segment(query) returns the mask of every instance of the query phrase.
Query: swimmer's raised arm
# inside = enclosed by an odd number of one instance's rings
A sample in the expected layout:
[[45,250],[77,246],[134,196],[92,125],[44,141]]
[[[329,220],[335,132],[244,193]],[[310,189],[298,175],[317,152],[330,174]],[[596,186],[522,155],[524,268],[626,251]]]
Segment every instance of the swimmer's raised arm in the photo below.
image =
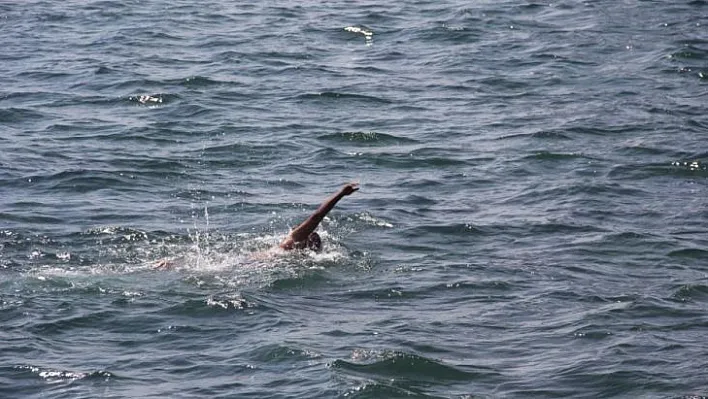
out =
[[346,197],[359,189],[358,183],[349,183],[341,188],[338,192],[323,202],[317,210],[307,219],[291,231],[289,235],[283,241],[279,246],[284,249],[292,249],[296,247],[296,243],[305,243],[308,239],[311,233],[313,233],[323,219],[345,195]]

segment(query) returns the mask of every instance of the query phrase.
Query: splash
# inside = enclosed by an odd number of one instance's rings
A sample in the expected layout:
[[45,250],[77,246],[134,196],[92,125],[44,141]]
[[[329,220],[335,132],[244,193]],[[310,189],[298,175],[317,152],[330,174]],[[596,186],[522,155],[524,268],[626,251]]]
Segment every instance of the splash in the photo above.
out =
[[[36,257],[36,264],[26,273],[28,284],[53,291],[90,291],[102,295],[112,295],[130,301],[141,298],[145,293],[144,279],[158,278],[172,284],[185,284],[208,290],[224,288],[233,289],[267,286],[280,279],[298,278],[314,269],[320,270],[347,263],[352,259],[335,234],[323,228],[319,231],[325,243],[324,250],[319,253],[308,251],[284,251],[277,246],[285,234],[263,233],[223,234],[205,227],[190,229],[186,235],[167,234],[163,232],[144,232],[128,228],[102,227],[83,234],[96,242],[90,251],[99,252],[99,256],[89,262],[81,262],[81,256],[73,256],[67,259],[52,256]],[[166,267],[156,267],[162,259]],[[159,275],[170,276],[165,279]]]

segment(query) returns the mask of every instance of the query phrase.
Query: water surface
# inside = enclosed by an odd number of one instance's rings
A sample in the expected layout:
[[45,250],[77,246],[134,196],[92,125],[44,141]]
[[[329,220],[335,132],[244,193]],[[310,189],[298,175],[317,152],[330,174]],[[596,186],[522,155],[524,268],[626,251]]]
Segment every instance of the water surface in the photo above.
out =
[[[241,4],[223,1],[99,1],[0,3],[3,50],[0,55],[0,253],[0,396],[21,398],[164,397],[185,398],[604,397],[687,398],[708,396],[706,333],[708,322],[707,148],[708,2],[562,2],[320,2]],[[322,254],[261,255],[347,181],[360,181],[362,190],[343,200],[319,228],[326,246]],[[161,258],[175,259],[176,267],[164,272],[151,267]]]

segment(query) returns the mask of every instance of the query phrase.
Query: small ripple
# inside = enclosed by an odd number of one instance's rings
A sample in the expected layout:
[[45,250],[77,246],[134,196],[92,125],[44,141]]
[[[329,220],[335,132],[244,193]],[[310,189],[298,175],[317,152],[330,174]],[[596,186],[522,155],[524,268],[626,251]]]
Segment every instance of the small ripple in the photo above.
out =
[[196,76],[189,77],[180,82],[181,84],[187,87],[195,88],[213,86],[223,84],[219,81],[208,77]]
[[202,154],[213,156],[218,156],[223,155],[232,158],[235,153],[241,157],[254,157],[254,154],[281,154],[290,151],[294,151],[300,148],[293,144],[285,142],[286,143],[268,144],[256,144],[234,143],[207,146],[199,150],[201,155]]
[[363,364],[351,362],[339,359],[331,363],[330,367],[341,372],[378,379],[395,379],[399,384],[403,383],[416,385],[430,383],[438,383],[442,381],[476,381],[495,373],[490,370],[480,369],[474,372],[465,371],[453,366],[445,364],[441,361],[409,353],[397,351],[386,351],[376,356],[373,362]]
[[43,113],[29,109],[12,107],[10,108],[0,109],[0,123],[13,124],[21,123],[29,121],[35,121],[39,119],[43,119],[47,116]]
[[488,281],[474,281],[470,282],[466,281],[461,281],[431,286],[424,290],[431,293],[437,293],[452,289],[455,290],[484,291],[512,291],[513,285],[508,282],[499,280],[490,280]]
[[610,126],[606,127],[586,126],[578,126],[566,129],[568,134],[569,133],[580,135],[615,136],[625,133],[633,133],[637,131],[638,127],[635,125],[624,125],[620,126]]
[[646,195],[645,191],[639,188],[633,187],[628,187],[615,183],[593,184],[583,184],[585,183],[566,186],[536,189],[538,188],[529,189],[504,201],[504,203],[536,203],[549,200],[556,200],[559,198],[577,198],[586,196],[590,198],[601,198],[606,201],[607,196],[634,197],[641,197]]
[[465,237],[483,235],[484,231],[469,223],[455,223],[451,224],[429,225],[420,225],[406,230],[402,233],[406,237],[417,237],[434,235],[439,236],[444,236]]
[[119,171],[111,172],[96,170],[76,170],[72,171],[65,171],[46,176],[38,175],[31,176],[28,178],[24,177],[16,182],[18,185],[28,181],[38,185],[46,185],[48,190],[60,190],[75,193],[86,193],[105,189],[111,187],[127,187],[136,186],[135,177],[131,172],[124,173]]
[[[446,364],[440,360],[436,360],[410,353],[398,351],[386,351],[378,353],[368,354],[364,359],[367,363],[354,362],[338,359],[330,364],[330,368],[342,374],[357,378],[373,379],[380,383],[384,382],[401,390],[415,392],[432,384],[437,385],[444,381],[452,383],[484,380],[497,375],[493,370],[474,366],[464,366],[471,371],[464,370],[459,367]],[[353,356],[353,360],[361,360],[360,356]]]
[[681,302],[685,302],[699,300],[705,300],[708,296],[708,285],[702,284],[688,284],[681,286],[675,290],[670,298]]
[[66,223],[66,219],[45,215],[34,214],[30,215],[22,215],[0,212],[0,219],[10,222],[16,222],[20,224],[49,224],[60,225]]
[[608,330],[602,326],[594,325],[587,325],[573,331],[571,335],[575,338],[587,339],[595,341],[603,340],[612,336],[612,332]]
[[482,38],[484,34],[483,30],[476,28],[477,24],[479,20],[472,20],[468,19],[463,25],[456,22],[445,22],[433,27],[418,29],[411,33],[416,41],[429,42],[444,44],[466,44],[476,42]]
[[[295,275],[277,278],[270,283],[270,287],[272,290],[285,291],[293,289],[304,290],[309,290],[321,286],[326,285],[329,281],[325,275],[317,272],[317,270],[311,270],[306,273],[300,272]],[[285,271],[281,271],[282,274]],[[293,275],[295,272],[291,272]]]
[[360,94],[325,91],[326,92],[314,93],[308,93],[299,95],[294,97],[286,98],[287,99],[293,99],[299,101],[334,101],[357,102],[380,104],[391,104],[392,101],[382,97],[373,96]]
[[[45,128],[45,132],[65,132],[71,134],[65,135],[55,135],[55,140],[69,142],[73,142],[74,140],[91,139],[98,137],[114,137],[123,136],[124,132],[116,133],[106,133],[100,131],[113,131],[121,127],[116,124],[107,124],[100,120],[91,119],[66,123],[59,122],[49,125]],[[55,154],[59,156],[67,156],[63,154]],[[83,135],[78,133],[86,133]],[[71,159],[67,157],[66,159]]]
[[[422,168],[444,168],[459,167],[468,165],[468,161],[449,157],[437,156],[422,156],[411,153],[390,153],[382,152],[368,153],[358,152],[356,153],[346,154],[349,158],[353,157],[355,160],[376,165],[383,168],[414,170],[419,170]],[[336,150],[332,149],[320,150],[321,155],[330,157],[338,155]]]
[[543,151],[527,156],[522,159],[527,160],[552,160],[585,159],[596,159],[580,153],[557,153],[545,151]]
[[703,60],[708,59],[708,51],[700,48],[694,45],[685,45],[685,47],[678,51],[673,52],[667,57],[671,60]]
[[74,74],[62,72],[33,71],[25,71],[17,74],[17,76],[29,79],[34,81],[51,80],[58,79],[58,78],[74,76]]
[[507,135],[497,138],[497,140],[503,140],[519,138],[529,138],[545,140],[572,140],[571,137],[562,133],[553,131],[538,131],[540,132],[528,133],[523,133]]
[[117,69],[111,68],[107,66],[99,66],[94,72],[94,74],[99,75],[105,75],[115,73],[119,71]]
[[670,149],[650,146],[639,142],[628,142],[622,147],[621,151],[630,154],[647,155],[656,156],[671,157],[675,157],[688,156],[689,154],[685,152],[678,151],[674,149]]
[[396,398],[427,398],[436,399],[440,397],[436,396],[427,396],[418,389],[408,389],[401,387],[384,383],[367,382],[357,386],[346,391],[342,396],[346,398],[363,399]]
[[608,177],[619,178],[626,178],[634,180],[646,179],[659,176],[694,177],[708,177],[708,166],[703,162],[696,160],[692,161],[677,161],[663,164],[659,163],[635,164],[626,164],[613,167],[608,173]]
[[341,133],[327,134],[319,136],[318,139],[320,140],[337,143],[354,143],[362,145],[379,146],[402,144],[407,144],[418,143],[417,140],[407,138],[383,133],[371,132],[343,132]]
[[188,300],[165,309],[159,312],[166,314],[178,316],[183,316],[203,318],[218,317],[216,316],[228,317],[235,312],[242,312],[255,307],[263,307],[236,295],[221,297],[212,297],[202,300]]
[[111,324],[111,320],[115,319],[116,313],[109,311],[101,311],[84,315],[64,318],[59,320],[34,324],[27,329],[34,334],[40,335],[45,337],[52,335],[68,334],[75,329],[84,329],[99,328],[96,326],[107,324]]
[[421,294],[420,292],[405,290],[400,287],[395,287],[391,288],[386,288],[367,290],[359,290],[345,293],[343,296],[349,299],[360,300],[368,300],[373,299],[377,301],[386,300],[400,300],[418,298]]
[[321,355],[312,351],[283,345],[274,344],[262,346],[251,351],[246,354],[251,360],[270,364],[273,363],[296,363],[313,359],[320,358]]
[[701,249],[697,248],[683,248],[685,249],[675,250],[668,253],[667,256],[672,257],[684,258],[697,259],[708,259],[708,250]]

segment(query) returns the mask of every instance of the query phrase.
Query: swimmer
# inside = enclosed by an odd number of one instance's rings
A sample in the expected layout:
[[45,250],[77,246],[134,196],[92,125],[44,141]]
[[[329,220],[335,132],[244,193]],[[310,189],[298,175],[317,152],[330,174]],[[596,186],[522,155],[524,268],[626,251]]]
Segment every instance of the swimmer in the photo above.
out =
[[358,183],[349,183],[344,186],[335,194],[323,202],[315,212],[303,222],[291,231],[285,239],[279,245],[280,248],[287,251],[296,249],[301,250],[306,248],[317,252],[321,251],[322,245],[321,238],[315,231],[319,224],[324,218],[344,196],[350,195],[359,189]]
[[[324,218],[344,196],[348,196],[360,189],[358,183],[349,183],[344,186],[336,193],[324,201],[314,213],[303,222],[293,229],[283,241],[279,244],[278,249],[287,251],[308,249],[317,252],[321,251],[322,247],[322,242],[320,236],[315,231]],[[169,269],[174,265],[174,261],[163,259],[156,263],[153,267],[157,269]],[[258,258],[273,252],[272,250],[255,256]]]

